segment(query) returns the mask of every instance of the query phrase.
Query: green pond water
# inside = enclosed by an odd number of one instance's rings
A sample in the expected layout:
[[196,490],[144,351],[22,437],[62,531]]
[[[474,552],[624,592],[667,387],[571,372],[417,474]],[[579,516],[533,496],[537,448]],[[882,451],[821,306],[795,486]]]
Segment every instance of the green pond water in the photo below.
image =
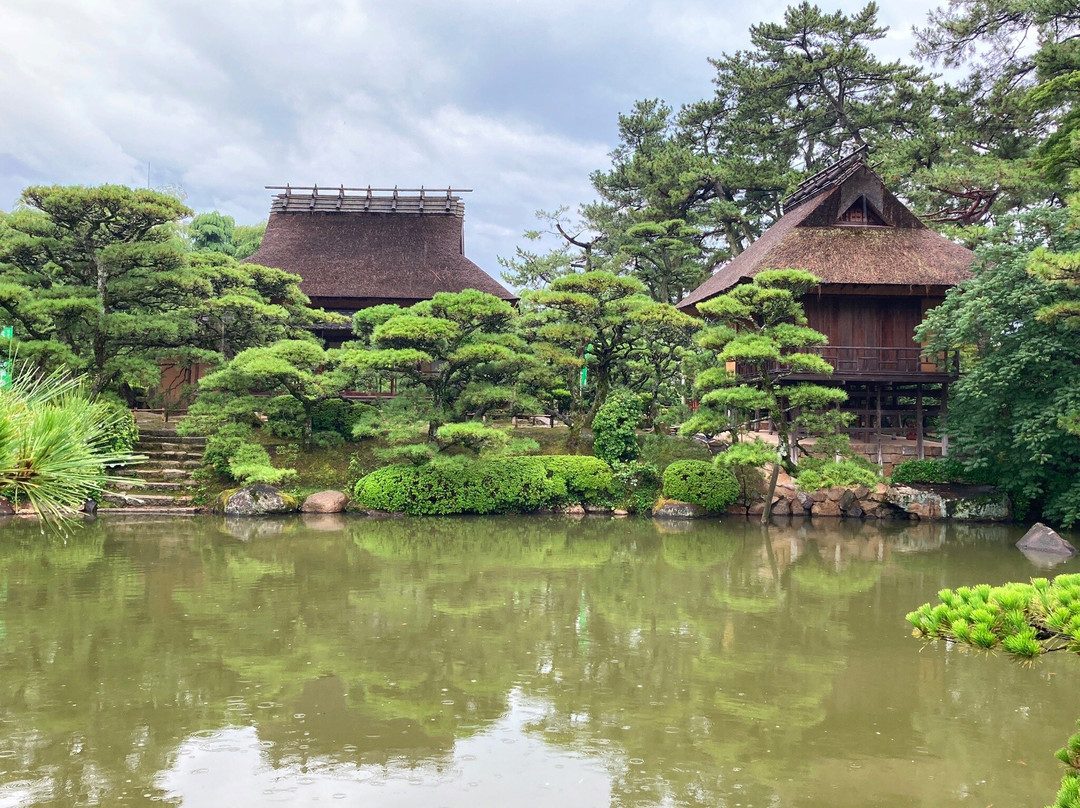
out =
[[[19,520],[0,525],[0,806],[174,804],[236,808],[259,805],[466,806],[1043,806],[1052,800],[1062,773],[1053,756],[1080,718],[1080,658],[1058,654],[1030,666],[912,639],[903,615],[946,586],[1027,578],[1047,573],[1012,547],[1022,530],[1002,527],[850,524],[837,520],[770,527],[735,519],[666,525],[643,519],[489,518],[374,520],[330,516],[276,520],[104,517],[63,539],[41,535],[37,524]],[[1080,571],[1080,562],[1067,562],[1053,572]]]

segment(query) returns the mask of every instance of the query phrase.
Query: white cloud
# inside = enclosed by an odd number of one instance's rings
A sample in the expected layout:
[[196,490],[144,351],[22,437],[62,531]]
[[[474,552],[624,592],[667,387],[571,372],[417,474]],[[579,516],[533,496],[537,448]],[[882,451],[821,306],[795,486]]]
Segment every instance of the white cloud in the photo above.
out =
[[[707,0],[595,0],[481,0],[389,2],[382,0],[188,0],[182,4],[133,0],[7,0],[0,8],[1,107],[6,111],[0,133],[0,208],[30,182],[142,184],[151,163],[153,182],[181,185],[196,210],[219,209],[246,223],[266,217],[270,196],[262,186],[284,182],[473,188],[466,222],[470,258],[496,273],[495,255],[511,255],[522,231],[535,225],[532,212],[589,200],[588,172],[604,166],[615,139],[616,116],[640,97],[662,97],[675,106],[711,93],[712,70],[705,59],[744,47],[750,23],[782,17],[785,3],[769,0],[751,7]],[[921,21],[933,0],[881,9],[882,22],[895,26],[881,53],[897,59],[910,47],[909,24]],[[840,4],[851,12],[862,3],[845,0]]]

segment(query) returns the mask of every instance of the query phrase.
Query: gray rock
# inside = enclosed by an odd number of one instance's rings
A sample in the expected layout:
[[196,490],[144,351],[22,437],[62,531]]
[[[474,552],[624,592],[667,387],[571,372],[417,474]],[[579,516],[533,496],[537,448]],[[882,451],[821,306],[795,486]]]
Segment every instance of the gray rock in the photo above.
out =
[[1035,523],[1017,543],[1016,547],[1022,551],[1062,557],[1070,557],[1077,554],[1077,550],[1071,543],[1064,539],[1051,528],[1041,523]]
[[695,504],[676,501],[669,501],[664,503],[659,507],[653,510],[653,517],[664,519],[687,519],[700,518],[707,515],[706,509],[702,506]]
[[229,516],[260,516],[295,512],[297,508],[296,498],[281,492],[273,486],[263,483],[257,483],[237,490],[223,492],[218,499],[215,510]]
[[838,504],[843,511],[848,512],[857,503],[858,498],[854,492],[850,490],[845,490],[838,499]]
[[814,502],[812,495],[804,491],[799,491],[796,495],[796,500],[805,512],[811,512]]
[[313,494],[306,498],[300,509],[303,513],[340,513],[345,511],[350,498],[344,493],[336,490],[327,490]]
[[3,497],[0,497],[0,516],[9,516],[15,514],[15,510],[10,501]]

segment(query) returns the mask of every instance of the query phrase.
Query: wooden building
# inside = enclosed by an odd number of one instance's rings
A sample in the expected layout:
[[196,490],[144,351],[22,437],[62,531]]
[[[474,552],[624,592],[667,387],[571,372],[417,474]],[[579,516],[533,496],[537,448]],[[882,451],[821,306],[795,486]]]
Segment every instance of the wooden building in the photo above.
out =
[[[301,276],[300,287],[316,307],[351,316],[356,310],[380,304],[411,305],[439,293],[477,289],[507,300],[516,300],[515,296],[464,255],[464,205],[457,190],[447,190],[295,187],[268,187],[276,193],[272,202],[267,228],[259,250],[247,262],[278,268]],[[349,338],[349,326],[324,328],[319,333],[332,347]]]
[[925,358],[913,332],[928,310],[942,303],[947,289],[969,277],[973,253],[928,228],[892,194],[868,164],[863,148],[805,180],[783,203],[783,216],[757,240],[678,304],[681,309],[694,313],[696,305],[747,281],[764,269],[801,269],[811,272],[822,282],[802,300],[810,326],[827,335],[829,343],[820,353],[835,369],[831,377],[789,376],[794,381],[811,379],[843,386],[850,396],[846,407],[854,413],[853,437],[877,442],[880,456],[881,435],[908,437],[918,442],[917,456],[923,457],[923,431],[933,418],[944,435],[949,382],[956,370],[952,357]]

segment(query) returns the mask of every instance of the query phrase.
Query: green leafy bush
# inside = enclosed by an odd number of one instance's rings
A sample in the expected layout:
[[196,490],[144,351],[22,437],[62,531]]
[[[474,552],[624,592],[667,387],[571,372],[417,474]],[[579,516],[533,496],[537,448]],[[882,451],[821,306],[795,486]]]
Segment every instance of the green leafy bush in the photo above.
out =
[[294,469],[281,469],[273,467],[268,453],[262,445],[255,443],[244,443],[234,451],[228,462],[229,474],[232,478],[243,485],[261,482],[275,485],[295,481],[297,474]]
[[634,513],[641,513],[649,511],[659,497],[661,486],[660,472],[655,465],[641,461],[627,461],[614,464],[613,502],[616,506]]
[[558,502],[566,497],[565,483],[559,478],[549,477],[547,470],[538,458],[519,457],[474,461],[464,461],[423,465],[395,465],[376,470],[362,478],[356,485],[355,498],[365,507],[417,515],[483,514],[516,511],[531,511]]
[[231,477],[229,462],[241,446],[252,442],[253,436],[253,431],[251,427],[244,424],[231,423],[221,426],[216,433],[208,438],[203,457],[203,466],[224,477]]
[[676,461],[688,459],[710,461],[712,456],[707,444],[691,437],[665,434],[659,431],[655,433],[642,435],[639,440],[640,450],[639,459],[662,469]]
[[582,455],[545,455],[537,457],[549,474],[564,481],[567,501],[575,503],[599,503],[607,501],[613,493],[614,476],[612,466],[597,457]]
[[892,481],[898,483],[951,483],[960,481],[964,473],[963,465],[957,460],[950,458],[939,458],[928,460],[912,460],[901,463],[896,466],[891,477]]
[[777,458],[776,447],[766,443],[759,438],[755,438],[752,442],[737,442],[716,456],[715,464],[732,472],[738,481],[740,492],[736,501],[746,505],[764,500],[766,487],[762,467],[771,462],[775,462]]
[[131,452],[140,435],[134,415],[127,405],[117,399],[100,397],[93,403],[94,420],[103,424],[102,446],[111,452],[123,454]]
[[643,415],[642,401],[628,390],[616,390],[610,394],[602,406],[598,409],[592,424],[593,436],[593,453],[599,458],[609,463],[636,459],[639,455],[636,432]]
[[882,480],[875,468],[869,461],[861,462],[852,459],[826,460],[819,458],[805,458],[796,479],[797,486],[802,490],[811,491],[837,487],[852,487],[862,485],[872,487]]
[[700,505],[713,512],[721,512],[735,502],[740,492],[739,484],[732,472],[704,461],[687,460],[674,462],[664,470],[662,484],[664,497]]

